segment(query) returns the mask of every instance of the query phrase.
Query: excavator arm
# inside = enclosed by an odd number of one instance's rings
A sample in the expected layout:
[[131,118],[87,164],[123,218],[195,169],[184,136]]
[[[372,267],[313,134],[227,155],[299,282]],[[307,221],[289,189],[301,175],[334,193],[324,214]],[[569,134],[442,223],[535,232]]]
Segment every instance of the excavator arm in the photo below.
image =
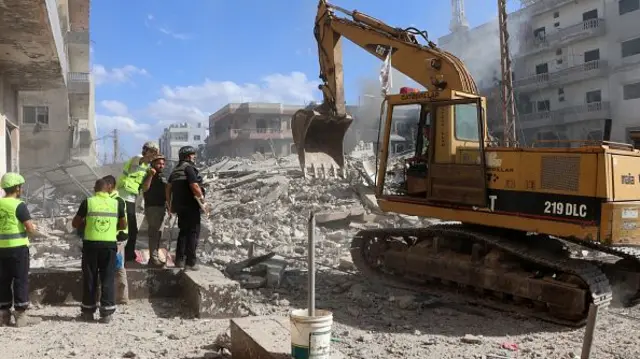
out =
[[[391,66],[423,86],[428,91],[441,91],[445,89],[451,89],[471,94],[478,94],[475,82],[463,63],[455,56],[438,48],[433,42],[429,41],[426,33],[411,27],[406,29],[395,28],[358,11],[349,11],[329,3],[325,0],[320,0],[314,27],[314,35],[317,42],[321,84],[319,88],[323,95],[323,103],[317,106],[311,105],[295,113],[292,122],[293,139],[296,146],[301,167],[305,172],[307,164],[315,165],[344,167],[343,143],[345,135],[353,119],[347,114],[343,81],[341,37],[345,37],[377,58],[384,60],[391,50]],[[419,44],[416,35],[423,37],[426,41],[426,45]],[[349,17],[338,17],[335,12],[341,12]]]

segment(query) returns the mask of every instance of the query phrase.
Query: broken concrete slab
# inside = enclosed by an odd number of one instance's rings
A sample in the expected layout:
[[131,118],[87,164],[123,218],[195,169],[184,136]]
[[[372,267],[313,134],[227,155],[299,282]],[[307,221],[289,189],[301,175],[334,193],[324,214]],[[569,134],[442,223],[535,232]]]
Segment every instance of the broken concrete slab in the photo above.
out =
[[[230,320],[231,344],[231,350],[234,359],[291,359],[291,344],[290,323],[289,318],[276,316],[255,316],[257,317],[235,318]],[[346,357],[335,348],[332,348],[331,359],[341,359]]]
[[361,206],[352,206],[352,207],[342,211],[335,211],[319,213],[315,215],[317,225],[318,224],[322,224],[350,219],[358,217],[365,215],[365,209]]
[[375,192],[370,188],[361,184],[355,185],[355,190],[358,195],[362,201],[363,205],[373,212],[378,213],[382,212],[379,207],[377,203],[377,198],[376,200]]
[[184,271],[181,280],[182,293],[188,305],[192,310],[194,315],[199,318],[230,318],[244,315],[245,311],[242,299],[243,295],[241,291],[239,283],[225,277],[222,272],[212,267],[204,266],[200,266],[200,271]]
[[285,258],[279,255],[275,255],[270,258],[260,263],[256,266],[258,270],[264,270],[266,273],[265,277],[266,281],[266,286],[276,288],[280,286],[283,277],[288,263]]
[[[29,277],[30,299],[32,303],[50,304],[54,305],[69,302],[80,302],[82,297],[82,273],[80,269],[62,269],[45,268],[31,270]],[[180,296],[179,279],[179,271],[175,269],[166,269],[149,271],[145,269],[128,269],[129,299],[140,299],[170,297]]]
[[243,176],[237,179],[225,187],[225,189],[230,189],[238,187],[251,182],[255,181],[262,176],[263,176],[263,173],[259,172],[255,172]]

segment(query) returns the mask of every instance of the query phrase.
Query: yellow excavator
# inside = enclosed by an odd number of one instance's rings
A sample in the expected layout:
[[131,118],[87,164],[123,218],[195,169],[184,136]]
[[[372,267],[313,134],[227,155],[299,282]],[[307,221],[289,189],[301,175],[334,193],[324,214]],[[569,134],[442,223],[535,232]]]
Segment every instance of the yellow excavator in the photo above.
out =
[[[378,155],[375,195],[381,211],[439,219],[445,222],[424,228],[395,228],[362,230],[352,239],[351,252],[354,263],[363,274],[403,286],[423,288],[436,284],[469,290],[479,302],[569,326],[584,325],[590,305],[607,307],[615,296],[631,306],[640,286],[640,250],[635,249],[640,243],[640,152],[629,145],[604,141],[593,143],[567,143],[565,148],[504,146],[493,141],[487,131],[485,98],[479,96],[473,79],[463,63],[428,40],[426,34],[414,28],[394,28],[358,11],[349,11],[320,0],[314,30],[318,46],[323,104],[297,111],[292,120],[292,130],[303,172],[310,157],[326,156],[339,166],[344,166],[343,139],[353,120],[345,110],[341,45],[342,36],[383,61],[391,50],[391,65],[426,89],[385,96],[382,104],[380,149]],[[396,159],[391,154],[399,127],[416,126],[410,147],[415,148],[415,157],[402,163],[403,170],[400,182],[386,170]],[[612,286],[622,290],[614,296]],[[348,16],[336,16],[337,11]]]

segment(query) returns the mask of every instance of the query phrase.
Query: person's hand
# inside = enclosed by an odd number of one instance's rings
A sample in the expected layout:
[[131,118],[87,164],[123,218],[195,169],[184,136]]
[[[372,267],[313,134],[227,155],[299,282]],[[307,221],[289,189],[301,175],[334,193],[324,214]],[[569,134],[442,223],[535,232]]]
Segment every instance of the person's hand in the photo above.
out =
[[154,169],[156,168],[151,167],[148,169],[148,173],[152,176],[153,176],[158,172]]

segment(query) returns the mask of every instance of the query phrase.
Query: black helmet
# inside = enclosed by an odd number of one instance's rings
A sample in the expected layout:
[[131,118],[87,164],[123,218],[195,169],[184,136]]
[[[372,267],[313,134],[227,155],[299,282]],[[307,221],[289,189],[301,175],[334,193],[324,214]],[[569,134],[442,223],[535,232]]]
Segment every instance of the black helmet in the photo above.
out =
[[184,146],[179,149],[178,157],[179,155],[179,160],[185,160],[187,156],[194,154],[197,152],[195,148],[191,146]]

